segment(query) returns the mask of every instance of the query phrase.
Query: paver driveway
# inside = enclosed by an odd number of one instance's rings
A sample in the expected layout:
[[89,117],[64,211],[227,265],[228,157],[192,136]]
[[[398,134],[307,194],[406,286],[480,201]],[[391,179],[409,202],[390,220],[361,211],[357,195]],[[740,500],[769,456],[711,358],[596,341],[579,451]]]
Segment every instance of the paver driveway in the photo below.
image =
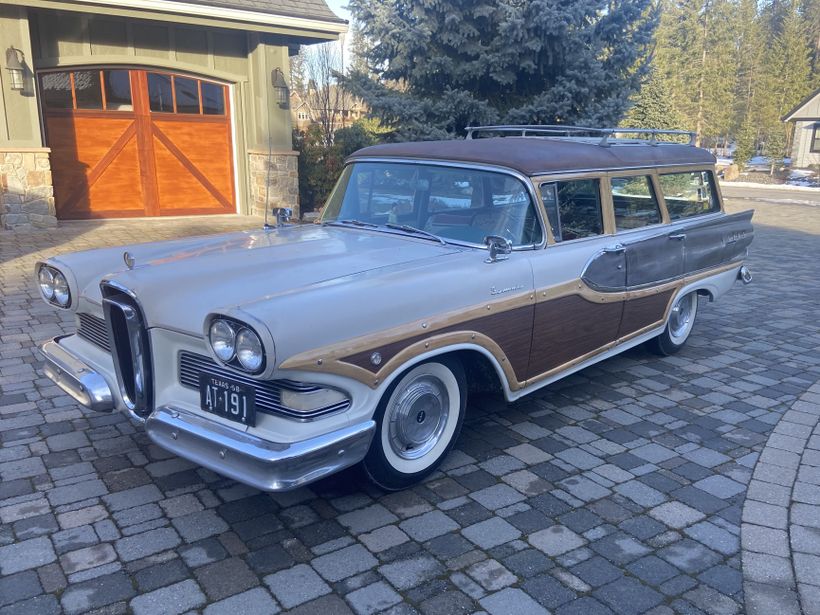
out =
[[[209,614],[251,612],[356,613],[542,613],[743,612],[740,529],[743,504],[759,453],[784,412],[820,378],[820,279],[820,208],[760,204],[750,264],[756,283],[703,308],[688,346],[676,357],[660,359],[636,348],[512,405],[490,397],[472,399],[464,433],[441,471],[417,489],[384,495],[349,471],[296,493],[263,495],[162,452],[122,416],[85,412],[43,377],[33,343],[73,328],[72,320],[43,305],[30,281],[35,257],[70,250],[257,224],[246,218],[92,224],[71,222],[48,234],[0,234],[0,521],[0,613],[104,612],[169,613],[202,610]],[[758,557],[757,582],[778,584],[777,571]]]

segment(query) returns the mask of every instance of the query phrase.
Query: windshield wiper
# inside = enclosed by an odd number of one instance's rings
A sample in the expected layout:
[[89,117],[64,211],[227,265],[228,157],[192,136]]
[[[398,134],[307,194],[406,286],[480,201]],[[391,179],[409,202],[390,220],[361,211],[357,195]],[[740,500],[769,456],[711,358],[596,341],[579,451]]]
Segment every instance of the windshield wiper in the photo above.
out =
[[438,242],[444,245],[448,244],[445,240],[439,236],[424,230],[405,224],[386,223],[382,226],[392,229],[402,231],[408,233],[420,235]]
[[374,228],[378,228],[378,225],[374,223],[366,222],[354,219],[345,219],[341,220],[334,220],[322,223],[325,225],[348,225],[360,227]]

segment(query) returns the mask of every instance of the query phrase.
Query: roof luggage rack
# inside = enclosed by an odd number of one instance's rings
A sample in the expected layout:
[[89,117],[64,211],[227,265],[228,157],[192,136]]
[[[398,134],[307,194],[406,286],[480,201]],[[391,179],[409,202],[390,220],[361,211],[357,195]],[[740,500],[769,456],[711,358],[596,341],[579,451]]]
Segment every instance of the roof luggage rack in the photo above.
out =
[[[696,133],[690,131],[642,128],[596,128],[579,126],[557,125],[492,125],[486,126],[467,127],[466,139],[476,139],[476,133],[487,133],[499,136],[550,137],[585,142],[597,142],[598,146],[607,147],[612,145],[637,144],[648,144],[654,146],[675,143],[657,140],[659,135],[688,137],[688,145],[695,146]],[[631,138],[618,135],[638,135]],[[649,136],[644,139],[641,135]]]

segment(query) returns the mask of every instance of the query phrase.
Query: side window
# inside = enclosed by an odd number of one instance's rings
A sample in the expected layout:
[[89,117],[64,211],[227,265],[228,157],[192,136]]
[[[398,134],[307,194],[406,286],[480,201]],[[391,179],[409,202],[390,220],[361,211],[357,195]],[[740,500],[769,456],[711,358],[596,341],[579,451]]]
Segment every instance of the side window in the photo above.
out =
[[711,172],[705,171],[697,171],[693,172],[662,174],[660,178],[660,183],[671,221],[719,211],[720,207],[714,186],[714,180]]
[[599,235],[603,233],[603,222],[600,195],[600,181],[596,179],[584,179],[545,183],[540,185],[542,198],[554,239],[558,242]]
[[611,182],[612,194],[616,227],[616,231],[624,231],[660,223],[661,217],[659,205],[649,176],[631,176],[629,177],[612,177]]

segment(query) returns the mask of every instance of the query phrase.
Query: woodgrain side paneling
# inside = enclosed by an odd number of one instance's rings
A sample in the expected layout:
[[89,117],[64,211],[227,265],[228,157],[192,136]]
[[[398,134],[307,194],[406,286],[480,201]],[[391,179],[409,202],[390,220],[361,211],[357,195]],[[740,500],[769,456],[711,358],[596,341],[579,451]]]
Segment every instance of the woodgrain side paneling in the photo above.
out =
[[608,344],[616,339],[623,306],[623,302],[599,303],[591,302],[576,294],[539,303],[535,306],[533,339],[530,363],[527,377],[531,378]]
[[528,369],[531,347],[534,306],[529,305],[493,314],[407,338],[384,346],[376,347],[342,358],[344,362],[352,364],[374,373],[380,368],[372,364],[370,358],[373,352],[379,352],[382,358],[382,364],[387,362],[404,349],[424,339],[447,333],[462,331],[479,333],[493,340],[502,349],[519,380],[524,380]]
[[674,288],[657,294],[631,299],[625,302],[621,326],[617,337],[623,337],[650,325],[660,321],[664,318],[668,304],[676,290]]

